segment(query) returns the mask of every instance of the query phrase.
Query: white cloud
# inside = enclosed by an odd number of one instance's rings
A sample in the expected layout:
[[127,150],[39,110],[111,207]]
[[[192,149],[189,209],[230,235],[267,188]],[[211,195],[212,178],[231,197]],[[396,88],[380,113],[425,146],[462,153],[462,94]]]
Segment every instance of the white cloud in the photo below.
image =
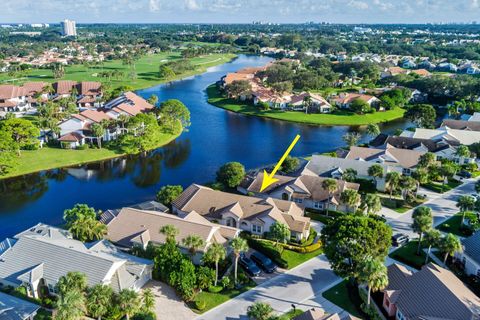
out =
[[201,8],[197,2],[196,0],[185,0],[185,8],[188,10],[196,11],[201,9]]
[[156,12],[160,11],[161,5],[159,0],[149,0],[149,11],[152,12]]
[[348,5],[356,9],[365,10],[369,8],[369,7],[368,3],[361,1],[353,0],[349,2]]

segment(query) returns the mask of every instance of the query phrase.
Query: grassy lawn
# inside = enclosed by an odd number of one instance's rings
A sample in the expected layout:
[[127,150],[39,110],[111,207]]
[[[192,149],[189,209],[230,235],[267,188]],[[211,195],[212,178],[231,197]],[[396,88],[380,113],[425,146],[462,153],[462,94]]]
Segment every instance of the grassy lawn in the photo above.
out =
[[442,183],[438,182],[433,182],[433,181],[426,184],[424,184],[421,186],[429,190],[439,193],[443,193],[451,190],[457,187],[463,183],[454,179],[450,179],[447,184],[445,184],[442,189]]
[[422,204],[425,200],[418,200],[413,204],[406,203],[403,199],[395,198],[390,199],[387,195],[387,197],[381,197],[381,202],[384,207],[391,209],[401,214],[406,212],[411,209],[417,206]]
[[273,110],[263,111],[256,107],[248,104],[239,102],[233,99],[223,97],[215,85],[207,87],[208,102],[213,105],[231,111],[249,115],[294,122],[317,125],[366,125],[372,123],[378,123],[391,121],[403,117],[405,110],[398,108],[384,112],[378,112],[370,114],[360,115],[347,111],[336,111],[330,114],[307,114],[295,111],[289,111]]
[[[154,86],[168,81],[158,77],[158,73],[159,65],[174,60],[181,59],[180,52],[166,52],[164,53],[152,54],[144,56],[136,62],[137,79],[133,80],[128,78],[129,66],[123,65],[121,60],[105,61],[103,66],[99,66],[92,68],[87,68],[82,65],[73,65],[65,67],[65,76],[61,79],[54,79],[51,69],[33,69],[27,72],[26,77],[15,81],[10,81],[11,77],[4,73],[0,73],[0,83],[7,82],[16,84],[28,81],[39,81],[54,82],[60,80],[91,81],[107,82],[107,79],[98,76],[98,73],[105,71],[119,70],[125,73],[124,77],[117,79],[111,79],[111,84],[113,88],[125,85],[132,86],[135,90]],[[174,80],[205,72],[207,68],[213,66],[225,63],[233,59],[237,55],[231,54],[212,54],[189,59],[196,69],[176,76]]]
[[284,319],[292,319],[304,313],[302,310],[298,309],[291,309],[291,310],[283,314],[282,316],[286,318]]
[[251,289],[255,287],[254,285],[249,285],[240,289],[236,289],[228,290],[217,293],[212,293],[207,291],[203,291],[197,294],[195,300],[201,300],[205,301],[206,305],[204,309],[200,311],[193,306],[190,308],[196,313],[202,314],[215,307],[233,298],[238,295]]
[[[0,179],[12,177],[40,171],[57,168],[88,163],[118,157],[124,155],[119,150],[112,150],[104,148],[100,149],[95,149],[91,148],[84,150],[74,150],[49,147],[44,147],[44,148],[30,151],[26,150],[22,151],[20,156],[14,169],[6,175],[1,177]],[[160,147],[172,141],[182,133],[180,123],[175,133],[173,134],[161,133],[162,139],[157,147]]]
[[346,279],[340,283],[326,291],[322,293],[322,296],[331,302],[338,306],[342,308],[354,316],[361,318],[364,318],[364,314],[360,308],[362,301],[360,297],[356,288],[351,288]]
[[[472,234],[465,228],[461,228],[462,213],[457,213],[457,214],[453,216],[436,227],[439,230],[447,233],[451,233],[462,237],[470,236]],[[467,219],[474,220],[475,222],[477,218],[475,213],[471,212],[466,212],[465,217]]]
[[284,249],[281,254],[279,250],[273,242],[261,240],[248,239],[250,247],[259,251],[263,253],[269,257],[274,262],[278,265],[283,268],[291,269],[323,253],[323,249],[320,248],[312,252],[302,253],[287,249]]
[[405,245],[394,251],[389,255],[389,257],[396,260],[408,265],[414,268],[419,269],[423,266],[426,258],[426,255],[422,250],[419,256],[416,252],[418,244],[418,240],[413,240]]

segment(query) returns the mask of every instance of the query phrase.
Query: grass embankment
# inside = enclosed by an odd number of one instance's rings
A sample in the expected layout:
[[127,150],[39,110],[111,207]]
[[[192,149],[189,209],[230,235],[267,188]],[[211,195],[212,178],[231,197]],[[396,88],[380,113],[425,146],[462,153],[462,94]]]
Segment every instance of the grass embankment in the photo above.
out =
[[388,122],[397,119],[402,118],[405,111],[404,109],[398,108],[384,112],[378,112],[369,114],[359,115],[352,112],[341,110],[336,111],[330,114],[307,114],[297,111],[291,111],[271,110],[263,111],[256,107],[247,103],[224,97],[215,85],[212,85],[207,88],[208,102],[213,105],[227,110],[248,115],[274,119],[278,120],[317,125],[365,125],[373,123],[377,123]]
[[[461,237],[469,237],[478,226],[474,223],[473,228],[469,228],[466,226],[462,226],[461,221],[462,223],[462,219],[463,213],[458,213],[453,216],[439,225],[438,224],[437,229],[443,232],[447,233],[451,233]],[[477,215],[473,212],[465,212],[465,219],[468,219],[473,222],[477,221]]]
[[331,302],[340,307],[348,312],[352,315],[364,319],[364,314],[360,307],[363,302],[358,292],[357,288],[351,287],[346,279],[340,283],[322,293],[322,296]]
[[439,193],[444,193],[449,191],[457,187],[463,183],[463,182],[453,179],[449,179],[448,183],[444,184],[444,185],[440,182],[438,182],[432,181],[426,184],[422,184],[422,188],[423,187],[431,191]]
[[124,76],[110,79],[111,86],[114,88],[121,86],[131,86],[136,90],[151,87],[159,84],[205,72],[207,68],[228,62],[235,58],[236,54],[211,54],[188,59],[195,68],[193,70],[177,75],[173,78],[168,80],[158,77],[158,71],[161,64],[176,60],[181,60],[181,52],[166,52],[164,53],[152,54],[144,56],[136,62],[135,67],[137,75],[137,79],[132,80],[128,75],[130,71],[130,67],[123,64],[121,60],[104,61],[103,66],[99,66],[88,68],[83,65],[73,65],[65,67],[65,75],[60,79],[54,79],[51,69],[34,69],[27,71],[26,76],[19,79],[12,79],[7,73],[0,73],[0,83],[5,83],[20,84],[29,81],[36,81],[55,82],[59,80],[90,81],[108,82],[108,79],[99,76],[99,73],[106,71],[113,71],[117,70],[124,73]]
[[[21,156],[17,160],[17,164],[13,170],[4,176],[1,176],[0,179],[23,175],[40,171],[88,163],[124,156],[125,154],[115,149],[102,148],[102,149],[91,148],[84,150],[74,150],[49,147],[30,151],[26,150],[21,152]],[[174,134],[161,133],[161,141],[155,148],[165,145],[177,138],[182,132],[182,128],[179,122]]]
[[201,311],[193,307],[192,309],[195,313],[202,314],[223,303],[237,296],[242,293],[252,289],[256,285],[248,285],[238,289],[233,289],[216,293],[211,292],[207,291],[203,291],[197,294],[196,300],[201,300],[205,302],[205,308],[201,310]]

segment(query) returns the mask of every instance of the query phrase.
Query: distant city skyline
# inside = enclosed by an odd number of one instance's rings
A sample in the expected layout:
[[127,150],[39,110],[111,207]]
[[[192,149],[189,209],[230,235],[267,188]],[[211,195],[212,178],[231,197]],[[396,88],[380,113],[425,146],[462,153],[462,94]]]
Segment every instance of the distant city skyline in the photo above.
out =
[[75,20],[79,23],[244,23],[259,21],[275,23],[301,23],[305,22],[354,23],[446,23],[458,22],[469,23],[480,19],[480,0],[287,0],[103,0],[99,1],[85,0],[3,0],[0,23],[46,23],[59,22],[65,19]]

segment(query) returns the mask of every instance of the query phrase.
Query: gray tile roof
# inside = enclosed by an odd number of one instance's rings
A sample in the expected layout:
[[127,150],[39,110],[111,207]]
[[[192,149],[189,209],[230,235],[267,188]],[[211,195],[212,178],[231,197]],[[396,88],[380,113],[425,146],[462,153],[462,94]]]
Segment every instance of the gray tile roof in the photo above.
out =
[[0,291],[0,319],[5,320],[22,320],[29,319],[30,316],[36,313],[40,306],[4,293]]
[[471,236],[467,238],[462,241],[464,248],[464,254],[467,255],[473,260],[477,263],[480,264],[480,232],[476,232]]
[[[125,273],[128,265],[133,264],[144,266],[152,263],[148,260],[140,259],[120,252],[107,241],[103,240],[93,244],[85,245],[79,241],[60,236],[61,232],[49,232],[57,229],[49,226],[50,231],[37,233],[32,228],[20,234],[15,244],[0,255],[0,277],[10,282],[20,284],[31,279],[43,278],[50,283],[56,283],[60,277],[72,271],[82,272],[87,276],[88,284],[93,285],[100,283],[107,283],[111,277],[120,275],[120,284],[116,287],[112,285],[113,289],[128,288],[130,284],[138,278],[138,274],[134,274],[130,272]],[[46,225],[40,225],[40,229],[44,230]]]
[[[352,159],[348,159],[338,158],[321,155],[313,155],[311,160],[307,164],[301,174],[314,174],[325,177],[331,177],[332,173],[339,170],[343,172],[349,168],[356,170],[359,176],[368,176],[368,169],[376,163],[363,161]],[[382,166],[384,170],[384,174],[393,170],[387,165],[383,164],[377,164]]]

